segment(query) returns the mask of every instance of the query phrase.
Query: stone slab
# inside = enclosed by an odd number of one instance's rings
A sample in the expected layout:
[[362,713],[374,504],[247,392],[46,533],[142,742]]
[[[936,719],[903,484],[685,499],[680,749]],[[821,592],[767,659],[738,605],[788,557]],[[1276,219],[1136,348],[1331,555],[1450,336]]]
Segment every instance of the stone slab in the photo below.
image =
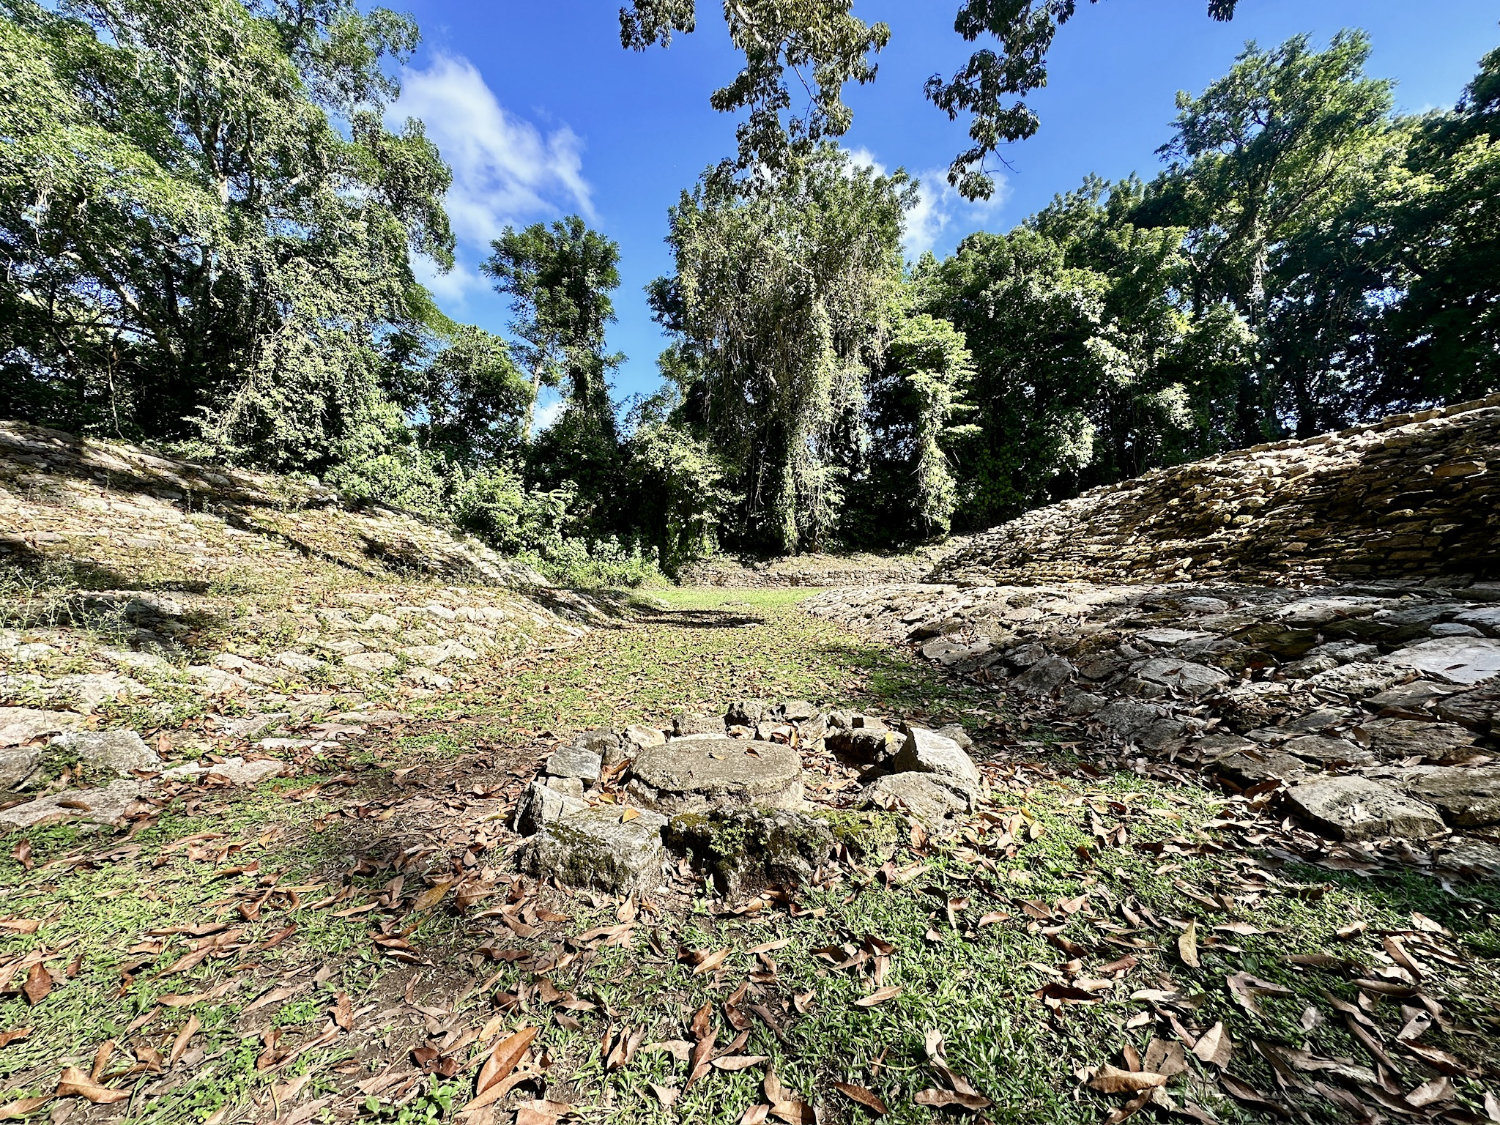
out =
[[[654,890],[662,884],[665,853],[662,837],[667,818],[651,811],[627,810],[617,806],[602,806],[569,813],[543,826],[522,848],[518,858],[522,870],[538,878],[553,878],[570,887],[591,888],[614,894]],[[630,811],[637,815],[623,820]]]
[[902,728],[905,738],[892,763],[896,772],[933,774],[952,779],[971,789],[979,789],[982,785],[982,779],[974,762],[954,740],[924,728],[907,725]]
[[1349,775],[1314,779],[1299,783],[1287,791],[1287,798],[1294,812],[1320,831],[1346,841],[1355,841],[1381,837],[1423,838],[1445,831],[1445,825],[1438,810],[1430,805],[1407,796],[1397,789],[1365,777]]
[[723,738],[674,739],[661,746],[641,748],[634,760],[626,790],[642,807],[665,812],[692,812],[709,808],[753,805],[792,809],[802,806],[801,756],[789,746],[770,742]]

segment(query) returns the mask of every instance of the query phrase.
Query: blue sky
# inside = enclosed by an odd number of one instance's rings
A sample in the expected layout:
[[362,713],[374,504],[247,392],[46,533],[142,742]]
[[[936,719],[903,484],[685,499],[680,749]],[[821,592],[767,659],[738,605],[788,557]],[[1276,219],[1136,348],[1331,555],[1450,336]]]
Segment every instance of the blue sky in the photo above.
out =
[[[578,212],[621,245],[622,281],[610,345],[630,357],[617,377],[616,398],[658,386],[656,358],[664,342],[646,307],[642,288],[672,265],[664,243],[667,209],[707,165],[733,153],[735,119],[710,110],[707,95],[736,71],[717,0],[698,0],[699,30],[664,50],[635,54],[619,47],[616,0],[420,0],[407,7],[423,29],[423,46],[406,71],[400,113],[422,117],[456,174],[448,205],[459,240],[459,267],[430,283],[447,313],[503,332],[508,311],[477,270],[500,229]],[[1156,170],[1155,149],[1169,137],[1176,90],[1196,91],[1225,72],[1247,39],[1268,47],[1303,31],[1321,44],[1342,27],[1362,27],[1373,37],[1370,74],[1397,79],[1397,107],[1410,112],[1452,105],[1486,51],[1500,43],[1500,6],[1493,0],[1241,0],[1238,18],[1225,25],[1208,20],[1205,0],[1101,0],[1060,30],[1050,57],[1050,86],[1031,99],[1043,122],[1037,137],[1007,149],[1011,169],[989,206],[966,205],[947,189],[941,173],[966,137],[963,122],[950,123],[922,97],[922,82],[934,71],[952,71],[970,50],[951,29],[958,0],[855,0],[855,12],[867,21],[884,19],[893,29],[875,84],[848,93],[856,121],[844,144],[889,168],[904,167],[924,180],[923,203],[907,225],[908,248],[946,252],[973,229],[1006,230],[1093,171],[1109,178]]]

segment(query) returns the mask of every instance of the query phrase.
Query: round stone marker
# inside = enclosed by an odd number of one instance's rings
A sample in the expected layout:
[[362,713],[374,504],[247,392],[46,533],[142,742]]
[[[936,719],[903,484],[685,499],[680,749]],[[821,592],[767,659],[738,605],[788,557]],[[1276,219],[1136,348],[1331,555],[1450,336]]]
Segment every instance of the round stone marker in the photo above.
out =
[[800,755],[787,745],[753,740],[692,738],[641,749],[635,758],[626,792],[642,807],[665,812],[694,812],[714,808],[732,808],[750,805],[794,810],[803,804]]

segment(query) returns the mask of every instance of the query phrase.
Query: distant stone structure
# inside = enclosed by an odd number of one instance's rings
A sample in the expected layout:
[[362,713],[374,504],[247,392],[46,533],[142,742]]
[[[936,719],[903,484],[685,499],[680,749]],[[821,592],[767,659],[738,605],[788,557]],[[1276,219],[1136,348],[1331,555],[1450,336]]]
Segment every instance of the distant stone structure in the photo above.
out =
[[1217,580],[1322,582],[1382,578],[1440,577],[1450,580],[1500,578],[1500,394],[1480,401],[1384,419],[1380,422],[1306,440],[1267,444],[1157,471],[1033,512],[966,541],[939,561],[932,580],[989,584],[1052,583],[1079,580],[1104,583]]

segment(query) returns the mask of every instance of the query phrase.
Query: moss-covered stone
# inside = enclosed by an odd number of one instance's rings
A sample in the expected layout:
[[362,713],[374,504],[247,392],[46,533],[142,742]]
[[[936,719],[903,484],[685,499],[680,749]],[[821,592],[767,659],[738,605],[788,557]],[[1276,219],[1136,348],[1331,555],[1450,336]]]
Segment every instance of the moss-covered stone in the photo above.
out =
[[809,814],[827,824],[837,844],[845,849],[852,858],[864,862],[883,863],[896,851],[906,833],[902,816],[894,813],[871,810],[819,810]]
[[735,898],[773,886],[795,886],[809,881],[818,868],[831,860],[837,844],[829,823],[811,814],[751,806],[743,808],[679,814],[670,821],[663,835],[669,847],[688,855],[697,870],[711,876],[721,894]]

